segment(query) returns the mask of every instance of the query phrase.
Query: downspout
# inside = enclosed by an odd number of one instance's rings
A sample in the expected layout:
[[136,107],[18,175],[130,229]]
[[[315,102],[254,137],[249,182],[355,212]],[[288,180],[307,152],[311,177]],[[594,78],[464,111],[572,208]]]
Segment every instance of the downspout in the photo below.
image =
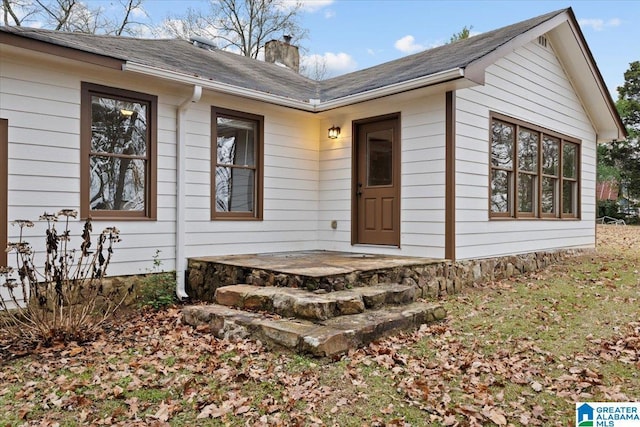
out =
[[202,93],[202,86],[198,85],[194,85],[191,97],[184,100],[179,106],[177,110],[176,123],[176,229],[175,249],[176,269],[176,294],[179,300],[188,298],[185,286],[185,273],[186,269],[185,262],[185,207],[186,187],[185,183],[186,169],[186,158],[185,154],[186,134],[186,113],[192,103],[196,103],[200,100]]

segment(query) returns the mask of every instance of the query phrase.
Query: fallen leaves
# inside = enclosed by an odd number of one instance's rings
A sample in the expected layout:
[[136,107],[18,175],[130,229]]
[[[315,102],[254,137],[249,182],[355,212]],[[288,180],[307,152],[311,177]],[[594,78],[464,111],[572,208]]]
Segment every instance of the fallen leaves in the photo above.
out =
[[[267,350],[259,341],[230,342],[213,337],[205,327],[192,328],[181,323],[179,310],[133,313],[108,325],[96,342],[36,349],[31,356],[6,361],[24,353],[1,353],[0,388],[0,425],[140,425],[197,424],[271,426],[306,425],[355,425],[380,426],[439,425],[453,426],[566,425],[573,416],[573,402],[583,400],[624,401],[637,399],[640,380],[629,373],[640,371],[640,323],[636,318],[619,322],[614,314],[621,306],[637,307],[640,296],[639,255],[640,229],[618,229],[626,238],[611,239],[614,230],[597,228],[600,241],[606,232],[622,267],[613,267],[606,262],[614,257],[609,250],[572,261],[563,268],[550,269],[509,281],[498,281],[450,298],[448,303],[459,308],[460,315],[438,324],[425,326],[416,332],[385,339],[351,352],[336,363]],[[565,352],[565,334],[579,333],[566,322],[588,326],[582,336],[583,345]],[[550,292],[549,280],[555,278],[574,291],[568,301]],[[609,312],[589,314],[587,300],[596,297]],[[532,304],[528,298],[516,299],[520,288],[543,295]],[[539,338],[555,331],[559,332],[551,348]],[[598,333],[597,322],[601,322],[606,333]],[[523,322],[512,313],[525,313]]]

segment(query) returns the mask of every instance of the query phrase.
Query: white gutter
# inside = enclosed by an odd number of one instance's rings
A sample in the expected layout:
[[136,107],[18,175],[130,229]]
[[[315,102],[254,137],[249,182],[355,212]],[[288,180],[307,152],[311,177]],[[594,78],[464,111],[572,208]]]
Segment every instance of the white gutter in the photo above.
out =
[[213,90],[219,92],[243,97],[310,112],[321,112],[407,91],[466,77],[465,70],[461,68],[455,68],[415,79],[378,88],[324,102],[317,99],[311,99],[307,101],[302,101],[271,94],[251,89],[244,88],[172,71],[133,62],[126,62],[123,66],[123,70],[183,83],[200,86],[205,89]]
[[188,297],[185,286],[186,259],[185,254],[185,206],[186,186],[185,182],[186,174],[186,152],[185,148],[186,140],[186,113],[192,103],[196,103],[200,100],[202,93],[202,86],[198,85],[194,85],[191,97],[184,100],[178,107],[176,113],[176,226],[175,251],[176,273],[176,296],[181,300]]

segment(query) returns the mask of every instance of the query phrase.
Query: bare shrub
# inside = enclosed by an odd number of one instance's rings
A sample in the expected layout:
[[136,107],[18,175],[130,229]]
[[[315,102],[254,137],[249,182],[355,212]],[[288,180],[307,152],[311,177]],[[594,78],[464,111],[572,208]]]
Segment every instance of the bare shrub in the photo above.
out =
[[[95,250],[91,250],[92,243],[91,239],[92,225],[90,218],[84,223],[79,250],[71,247],[70,218],[77,218],[77,211],[66,209],[54,214],[46,213],[39,218],[47,224],[45,242],[46,252],[43,267],[37,267],[35,258],[36,253],[28,242],[24,241],[24,230],[35,226],[30,220],[16,220],[11,223],[21,229],[18,242],[9,243],[7,249],[10,259],[15,256],[15,268],[7,267],[0,268],[0,284],[7,290],[0,299],[0,324],[9,335],[15,338],[46,345],[59,341],[67,342],[72,341],[82,342],[92,339],[106,320],[111,317],[127,296],[114,289],[107,291],[103,288],[103,281],[113,253],[113,245],[120,241],[119,232],[115,227],[107,227],[97,236]],[[60,218],[64,225],[61,232],[56,227]]]

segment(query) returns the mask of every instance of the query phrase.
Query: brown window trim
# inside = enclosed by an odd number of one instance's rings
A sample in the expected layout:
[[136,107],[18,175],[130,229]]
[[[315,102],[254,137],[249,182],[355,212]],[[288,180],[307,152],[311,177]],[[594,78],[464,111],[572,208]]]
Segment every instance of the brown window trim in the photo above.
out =
[[8,119],[0,119],[0,266],[7,266],[7,252],[5,251],[8,241]]
[[[264,171],[264,116],[218,107],[212,107],[211,112],[211,183],[210,204],[211,220],[229,220],[252,221],[261,221],[263,218],[263,193]],[[218,116],[242,119],[257,122],[257,131],[255,153],[254,212],[218,212],[216,209],[216,181],[217,155],[217,120]]]
[[[85,82],[81,82],[81,163],[81,191],[80,214],[83,219],[90,217],[95,220],[157,220],[157,96]],[[91,128],[92,123],[91,102],[92,95],[99,95],[149,104],[149,114],[147,128],[149,133],[148,144],[148,167],[146,177],[145,212],[140,212],[109,210],[90,210],[89,202],[90,194],[90,154],[92,133]]]
[[[534,124],[492,111],[489,115],[489,165],[488,206],[489,220],[577,220],[581,219],[581,192],[582,186],[581,169],[582,149],[580,140]],[[515,126],[515,136],[513,152],[513,167],[510,171],[514,174],[512,186],[508,189],[511,195],[509,213],[495,213],[491,211],[491,187],[492,171],[505,169],[492,166],[491,138],[492,122],[495,120]],[[518,179],[519,173],[517,161],[518,132],[522,127],[539,133],[538,144],[538,168],[535,174],[537,181],[537,199],[535,203],[534,213],[519,212],[517,204]],[[550,136],[559,140],[558,155],[558,176],[543,175],[542,154],[541,148],[544,135]],[[542,213],[542,177],[549,177],[558,179],[557,211],[553,214]],[[563,146],[568,143],[577,145],[576,164],[576,179],[568,179],[563,177]],[[563,204],[562,189],[564,180],[577,182],[576,197],[576,213],[563,213]]]

